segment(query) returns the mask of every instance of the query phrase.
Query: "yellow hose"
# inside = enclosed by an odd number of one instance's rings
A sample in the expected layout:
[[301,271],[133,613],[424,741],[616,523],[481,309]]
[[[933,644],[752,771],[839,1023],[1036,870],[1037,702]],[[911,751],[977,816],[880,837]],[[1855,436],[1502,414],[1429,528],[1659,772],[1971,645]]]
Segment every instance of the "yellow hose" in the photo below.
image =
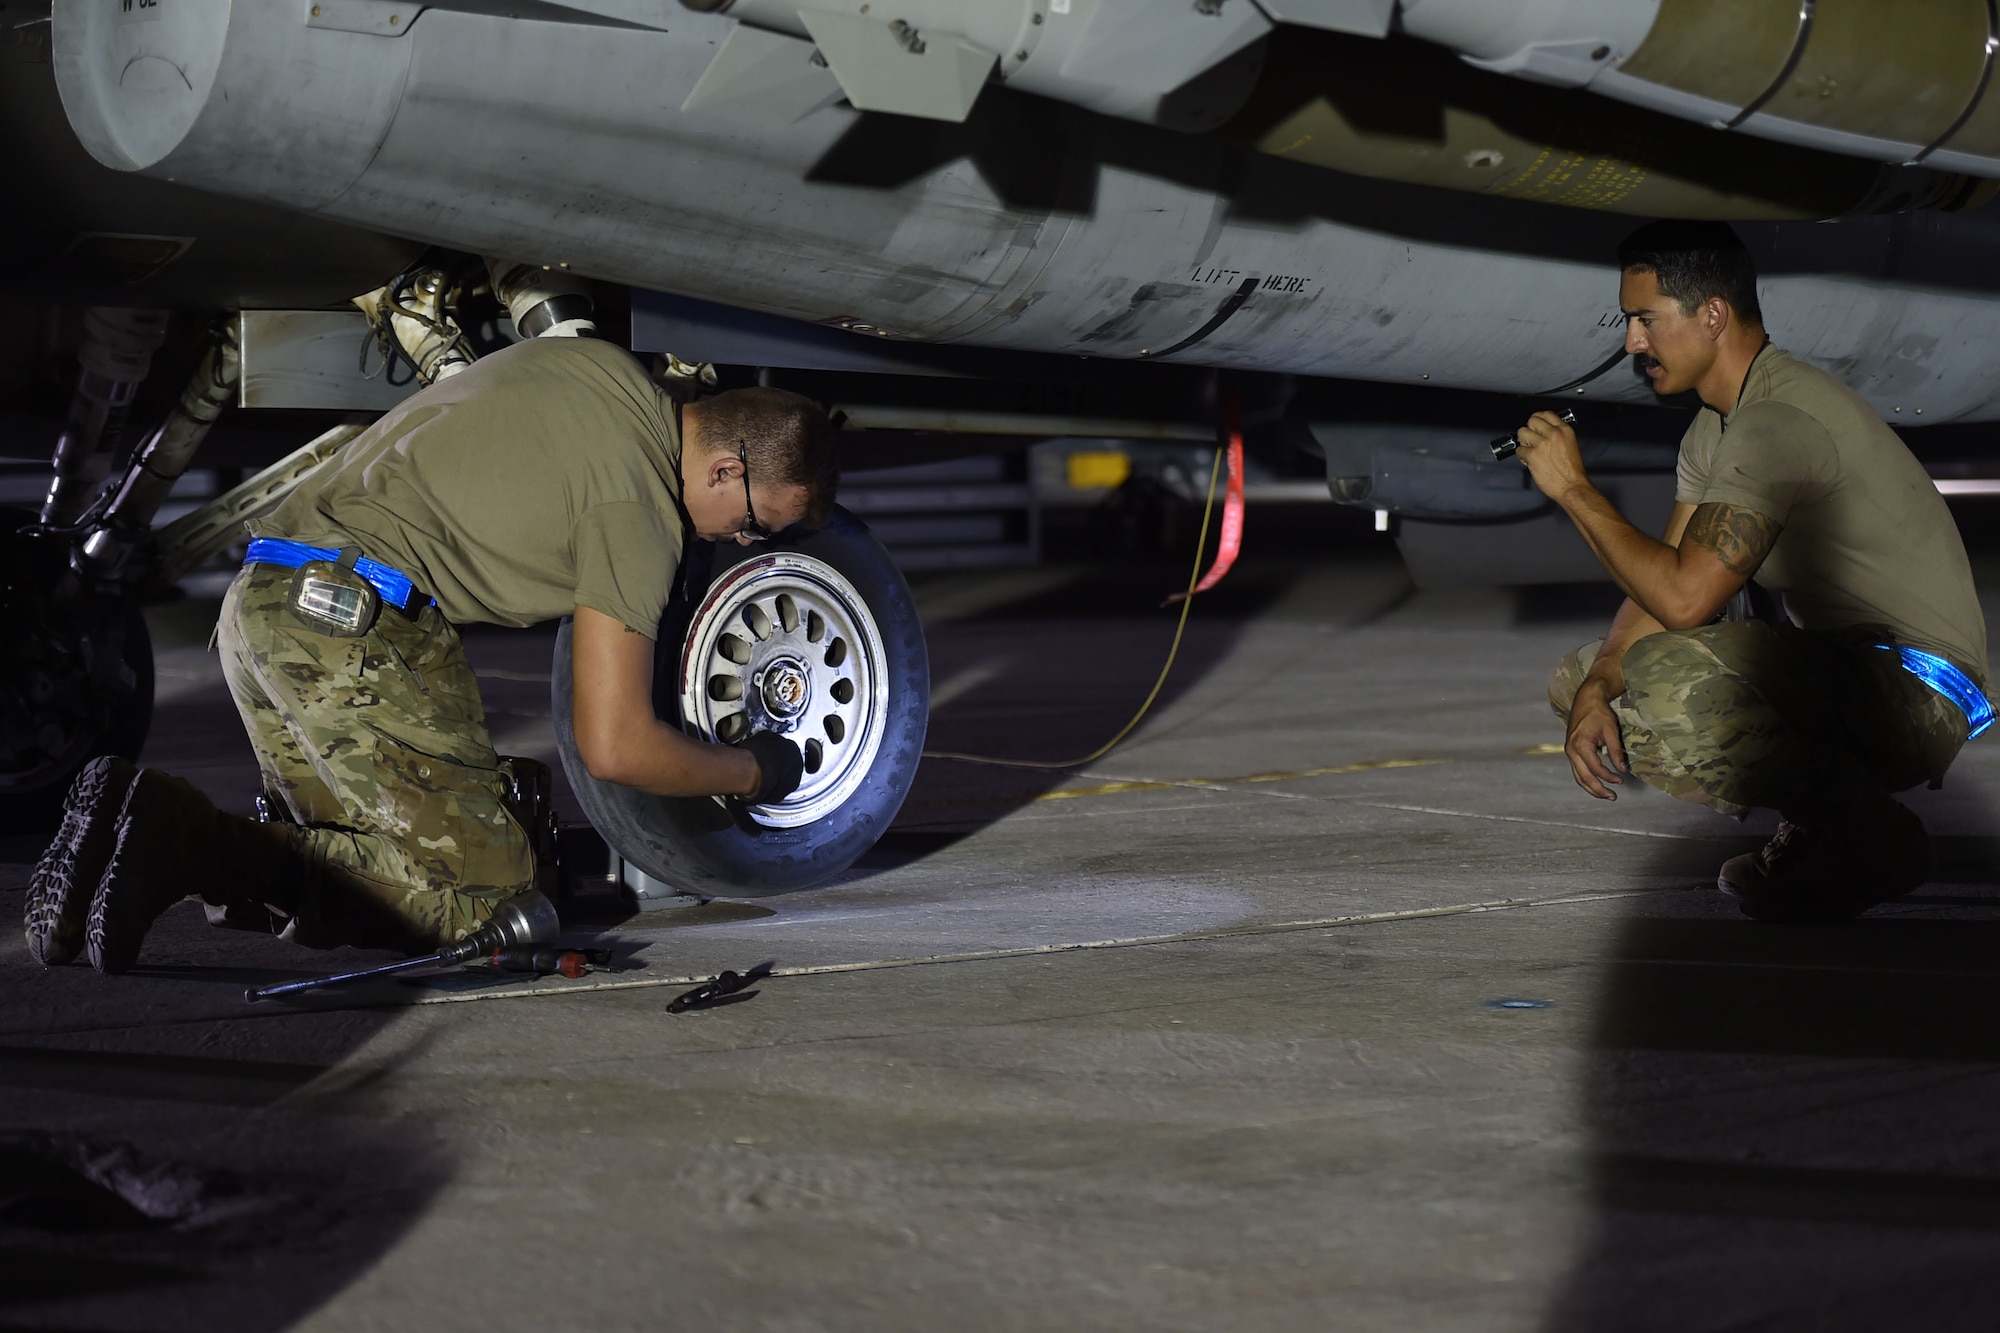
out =
[[1146,715],[1157,698],[1175,662],[1193,602],[1192,597],[1200,578],[1203,552],[1212,517],[1214,499],[1224,451],[1217,447],[1214,455],[1201,527],[1196,546],[1187,594],[1182,598],[1180,615],[1170,649],[1165,662],[1149,694],[1132,718],[1105,744],[1083,757],[1067,761],[1042,761],[1011,759],[956,752],[924,750],[923,757],[1022,769],[1059,770],[1082,767],[1105,756],[1129,735]]

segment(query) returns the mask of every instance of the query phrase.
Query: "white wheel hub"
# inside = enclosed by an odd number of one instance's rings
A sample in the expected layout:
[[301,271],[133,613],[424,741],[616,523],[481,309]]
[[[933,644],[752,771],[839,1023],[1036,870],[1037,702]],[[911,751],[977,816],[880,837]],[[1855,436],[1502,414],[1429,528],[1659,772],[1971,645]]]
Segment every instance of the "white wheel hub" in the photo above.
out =
[[772,730],[791,739],[804,752],[806,773],[800,787],[783,803],[751,807],[750,817],[767,827],[786,828],[814,822],[845,802],[866,778],[882,740],[887,708],[886,656],[882,639],[865,602],[849,581],[826,563],[796,552],[780,551],[746,560],[718,578],[695,612],[682,652],[678,682],[683,727],[701,739],[735,744],[754,731]]

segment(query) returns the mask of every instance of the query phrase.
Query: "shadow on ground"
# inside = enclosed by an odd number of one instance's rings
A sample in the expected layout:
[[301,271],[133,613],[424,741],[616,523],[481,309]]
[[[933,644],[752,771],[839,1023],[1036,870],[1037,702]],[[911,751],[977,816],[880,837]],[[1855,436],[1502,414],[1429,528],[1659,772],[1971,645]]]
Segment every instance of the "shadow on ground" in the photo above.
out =
[[[245,1005],[241,990],[319,959],[273,940],[209,930],[194,908],[175,908],[157,927],[181,967],[146,966],[126,977],[102,978],[80,965],[43,971],[17,946],[0,956],[0,1327],[272,1331],[290,1326],[375,1264],[425,1211],[456,1168],[445,1137],[421,1122],[371,1118],[363,1108],[372,1079],[422,1051],[420,1038],[389,1054],[356,1056],[385,1033],[395,1011],[303,1012]],[[0,920],[18,921],[38,838],[0,841]],[[378,957],[347,950],[330,957],[363,962]]]
[[[1992,1329],[2000,1306],[2000,1133],[1993,1116],[2000,1071],[2000,838],[1938,837],[1938,873],[1919,893],[1845,925],[1763,926],[1741,918],[1719,893],[1674,895],[1625,922],[1608,970],[1584,1088],[1595,1208],[1574,1269],[1545,1326],[1550,1330],[1763,1330]],[[1683,874],[1688,853],[1674,848],[1656,871]],[[1710,851],[1704,871],[1756,839]]]

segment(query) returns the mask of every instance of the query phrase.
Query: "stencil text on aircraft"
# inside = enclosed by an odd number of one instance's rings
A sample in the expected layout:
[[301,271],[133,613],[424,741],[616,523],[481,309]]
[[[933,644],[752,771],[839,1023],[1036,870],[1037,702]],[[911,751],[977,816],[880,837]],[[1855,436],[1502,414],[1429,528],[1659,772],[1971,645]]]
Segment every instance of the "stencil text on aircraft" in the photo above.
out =
[[1248,279],[1255,279],[1257,283],[1256,292],[1278,295],[1309,295],[1319,286],[1318,280],[1306,275],[1264,272],[1254,269],[1246,270],[1217,266],[1200,266],[1193,270],[1191,282],[1198,286],[1221,286],[1235,288]]

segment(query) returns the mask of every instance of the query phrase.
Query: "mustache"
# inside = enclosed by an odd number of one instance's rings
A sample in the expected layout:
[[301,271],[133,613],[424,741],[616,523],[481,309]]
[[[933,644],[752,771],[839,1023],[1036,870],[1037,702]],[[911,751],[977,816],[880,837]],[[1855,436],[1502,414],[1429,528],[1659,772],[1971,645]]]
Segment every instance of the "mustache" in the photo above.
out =
[[1636,370],[1642,374],[1660,365],[1657,359],[1647,353],[1634,354],[1634,365]]

